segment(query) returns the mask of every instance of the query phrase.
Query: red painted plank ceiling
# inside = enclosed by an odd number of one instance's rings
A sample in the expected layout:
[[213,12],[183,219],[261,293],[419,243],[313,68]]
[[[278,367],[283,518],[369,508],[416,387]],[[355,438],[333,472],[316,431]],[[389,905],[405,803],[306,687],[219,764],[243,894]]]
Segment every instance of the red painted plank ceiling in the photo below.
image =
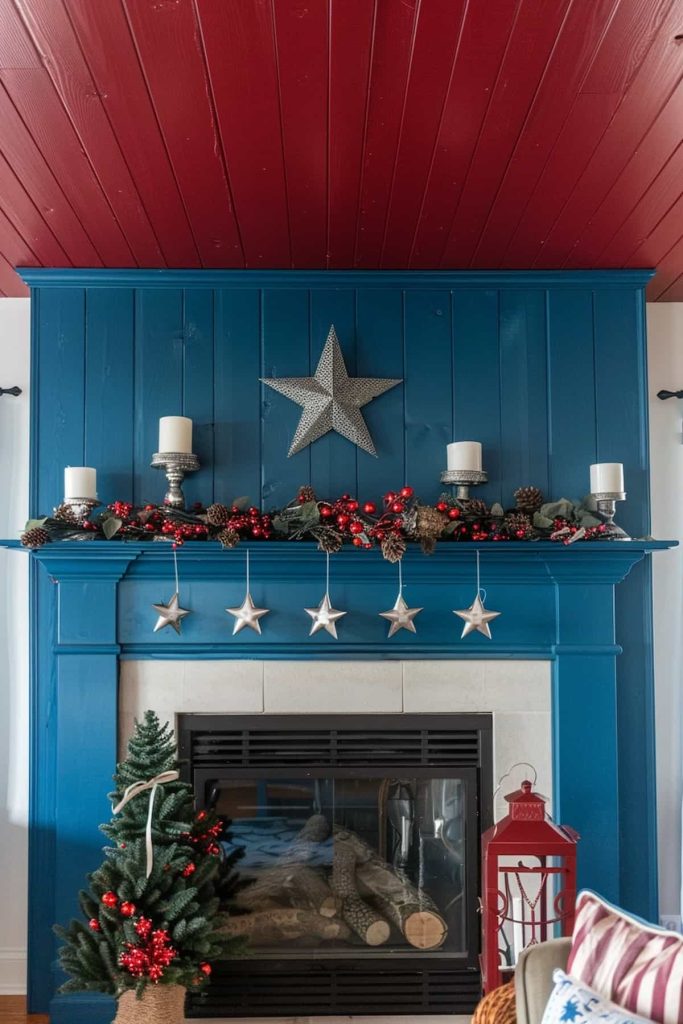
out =
[[556,268],[657,267],[649,298],[683,301],[683,6],[681,0],[0,0],[0,293],[26,294],[14,266],[298,268]]

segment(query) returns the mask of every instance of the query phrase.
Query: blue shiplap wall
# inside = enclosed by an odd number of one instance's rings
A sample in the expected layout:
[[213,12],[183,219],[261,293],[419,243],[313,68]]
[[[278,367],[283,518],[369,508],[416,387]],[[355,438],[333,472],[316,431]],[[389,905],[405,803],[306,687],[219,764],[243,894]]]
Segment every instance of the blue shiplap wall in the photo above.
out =
[[[97,465],[102,498],[131,495],[136,502],[159,498],[163,481],[148,463],[156,447],[159,416],[183,412],[195,421],[196,449],[203,467],[186,485],[189,499],[207,501],[246,495],[266,507],[287,502],[302,483],[311,482],[322,497],[350,490],[372,498],[408,480],[425,499],[437,495],[448,440],[472,437],[483,441],[489,481],[480,496],[509,504],[515,486],[532,482],[554,496],[580,497],[588,489],[588,465],[595,460],[624,461],[630,500],[620,513],[628,528],[641,535],[648,527],[646,424],[643,370],[642,274],[513,275],[421,274],[251,274],[47,271],[28,274],[34,285],[39,423],[35,464],[34,511],[51,507],[61,494],[64,463]],[[308,375],[314,370],[330,324],[334,322],[351,373],[403,378],[405,382],[364,409],[380,457],[376,459],[332,434],[290,459],[286,453],[300,413],[297,405],[259,383],[259,377]]]
[[[629,500],[619,510],[619,521],[636,537],[649,532],[647,425],[643,286],[649,275],[644,272],[546,273],[365,273],[118,271],[27,271],[33,291],[33,361],[32,514],[46,512],[61,498],[64,465],[96,465],[101,499],[160,500],[164,478],[149,467],[161,415],[183,413],[195,421],[195,446],[203,467],[186,482],[187,499],[206,502],[246,495],[266,508],[287,502],[301,484],[311,482],[321,497],[349,491],[369,499],[409,481],[425,500],[435,498],[449,440],[471,438],[483,441],[489,481],[477,494],[510,505],[514,488],[531,482],[550,496],[580,497],[588,490],[588,465],[595,461],[623,461]],[[650,567],[646,560],[617,589],[618,638],[626,652],[618,660],[619,751],[621,844],[621,900],[632,910],[652,918],[656,913],[656,871],[650,596]],[[379,456],[376,460],[333,434],[289,460],[286,454],[299,416],[299,407],[259,383],[259,377],[307,375],[314,370],[331,322],[335,324],[351,374],[402,377],[405,382],[364,409]],[[55,679],[43,671],[34,673],[32,763],[41,780],[41,800],[50,803],[50,753],[44,733],[54,714]],[[35,576],[36,665],[50,665],[53,596],[46,578]],[[50,832],[35,830],[32,862],[52,856]],[[51,982],[33,979],[33,1008],[42,1008]],[[47,910],[41,934],[50,934]]]

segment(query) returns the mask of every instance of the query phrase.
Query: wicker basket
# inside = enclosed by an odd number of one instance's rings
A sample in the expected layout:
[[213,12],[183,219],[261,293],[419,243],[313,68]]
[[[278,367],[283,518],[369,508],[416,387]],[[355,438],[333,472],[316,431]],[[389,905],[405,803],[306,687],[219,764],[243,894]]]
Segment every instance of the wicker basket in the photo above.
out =
[[185,1021],[184,1008],[186,990],[181,985],[149,985],[141,999],[137,999],[133,991],[127,991],[119,998],[117,1012],[113,1024],[181,1024]]

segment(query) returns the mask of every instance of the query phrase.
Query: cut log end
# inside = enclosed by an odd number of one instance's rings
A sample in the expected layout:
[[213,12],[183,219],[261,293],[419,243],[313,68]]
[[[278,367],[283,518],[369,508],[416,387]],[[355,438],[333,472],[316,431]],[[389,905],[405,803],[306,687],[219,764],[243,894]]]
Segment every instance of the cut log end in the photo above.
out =
[[378,920],[369,926],[364,933],[364,940],[367,945],[372,946],[377,946],[385,944],[388,940],[390,935],[390,926],[385,920]]
[[447,933],[447,928],[443,919],[438,915],[430,911],[417,911],[409,915],[403,923],[403,930],[405,937],[412,946],[419,949],[434,949],[440,947],[446,939]]

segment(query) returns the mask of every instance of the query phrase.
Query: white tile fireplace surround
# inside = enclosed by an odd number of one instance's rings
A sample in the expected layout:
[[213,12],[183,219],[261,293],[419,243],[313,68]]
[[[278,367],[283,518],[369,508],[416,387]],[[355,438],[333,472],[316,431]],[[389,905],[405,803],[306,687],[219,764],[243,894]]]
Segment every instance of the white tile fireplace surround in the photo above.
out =
[[[148,708],[154,709],[162,720],[173,722],[177,713],[250,714],[280,714],[489,713],[493,715],[494,782],[517,761],[529,761],[538,770],[538,789],[549,796],[552,790],[550,662],[545,661],[499,660],[361,661],[319,662],[230,660],[170,661],[122,661],[119,700],[120,717],[119,738],[122,753],[135,721]],[[499,801],[495,811],[498,816],[503,808]],[[513,781],[521,781],[518,772]]]
[[[490,713],[493,717],[494,784],[516,761],[527,761],[537,768],[539,791],[552,794],[551,717],[551,667],[548,661],[495,660],[363,661],[318,662],[229,660],[171,661],[121,661],[119,701],[119,742],[122,755],[134,722],[148,708],[154,709],[162,720],[173,722],[178,713],[249,714],[279,714]],[[241,1022],[232,1018],[229,1024],[275,1024],[275,1020],[299,1024],[393,1024],[404,1017],[347,1017],[249,1018]],[[522,781],[519,769],[508,784],[504,784],[496,800],[495,816],[504,813],[503,795]],[[421,1024],[443,1024],[444,1015],[411,1015]],[[449,1015],[452,1024],[464,1024],[469,1018]]]

